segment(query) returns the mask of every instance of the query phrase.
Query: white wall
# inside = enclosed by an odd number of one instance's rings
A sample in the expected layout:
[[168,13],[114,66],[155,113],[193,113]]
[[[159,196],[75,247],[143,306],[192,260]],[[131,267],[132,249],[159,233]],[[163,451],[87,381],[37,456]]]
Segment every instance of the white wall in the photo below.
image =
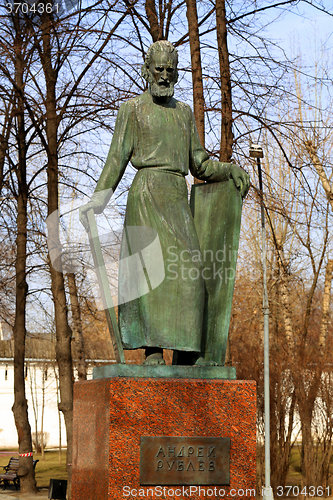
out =
[[[32,432],[36,432],[35,415],[33,405],[33,400],[38,418],[38,431],[41,431],[41,425],[43,390],[43,369],[47,368],[47,375],[44,380],[45,394],[44,417],[44,432],[49,433],[49,438],[47,444],[47,448],[59,446],[59,415],[57,407],[57,388],[54,367],[49,363],[36,362],[28,361],[26,375],[26,395],[28,402],[28,414]],[[14,402],[14,372],[12,360],[0,360],[0,449],[12,447],[18,447],[17,434],[13,414],[11,409]],[[66,434],[64,420],[61,412],[61,434],[62,446],[66,446]],[[91,379],[91,369],[89,374]]]
[[14,402],[13,389],[14,382],[13,363],[8,361],[8,362],[0,362],[0,405],[1,409],[0,414],[0,447],[6,447],[17,446],[17,434],[12,411],[11,408]]

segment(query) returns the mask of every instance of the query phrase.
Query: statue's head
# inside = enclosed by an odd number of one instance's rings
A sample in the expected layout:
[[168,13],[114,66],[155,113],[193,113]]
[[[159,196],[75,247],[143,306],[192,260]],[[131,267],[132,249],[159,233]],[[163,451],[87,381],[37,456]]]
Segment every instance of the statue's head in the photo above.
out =
[[141,69],[141,73],[144,79],[148,82],[151,93],[154,97],[172,97],[174,92],[174,85],[178,79],[178,73],[177,69],[178,59],[178,55],[177,51],[171,42],[163,40],[153,43],[149,48],[146,55],[145,61]]

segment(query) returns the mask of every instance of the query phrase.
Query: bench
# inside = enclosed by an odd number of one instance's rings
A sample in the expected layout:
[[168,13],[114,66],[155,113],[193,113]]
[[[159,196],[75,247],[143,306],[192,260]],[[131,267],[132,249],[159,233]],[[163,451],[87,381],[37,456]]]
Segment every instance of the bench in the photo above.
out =
[[[16,489],[18,489],[20,484],[20,479],[17,473],[19,466],[19,458],[13,457],[11,457],[8,464],[2,468],[5,470],[5,474],[0,474],[0,483],[4,483],[4,488],[5,490],[11,480],[14,484]],[[35,469],[36,465],[39,460],[33,460],[33,468]]]

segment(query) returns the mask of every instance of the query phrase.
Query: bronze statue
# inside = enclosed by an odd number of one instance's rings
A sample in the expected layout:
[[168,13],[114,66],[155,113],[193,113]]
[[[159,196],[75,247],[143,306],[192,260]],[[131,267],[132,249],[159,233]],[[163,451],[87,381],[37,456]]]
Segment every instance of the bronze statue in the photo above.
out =
[[[119,291],[120,299],[118,323],[124,349],[145,348],[146,357],[145,364],[164,364],[163,349],[172,349],[177,353],[177,364],[218,364],[218,362],[206,361],[202,355],[202,330],[205,296],[205,288],[198,236],[188,201],[188,193],[185,177],[190,169],[193,176],[210,183],[232,179],[241,196],[245,196],[250,186],[248,174],[237,165],[212,161],[200,143],[193,114],[188,105],[174,99],[174,86],[178,78],[177,64],[179,59],[176,50],[169,41],[158,41],[149,47],[142,69],[142,74],[149,84],[149,89],[141,95],[122,104],[118,113],[112,142],[106,163],[90,202],[81,209],[81,221],[87,227],[86,212],[92,207],[97,214],[102,212],[121,179],[129,161],[137,170],[128,196],[119,267]],[[154,239],[155,233],[158,238],[163,257],[162,267],[164,279],[157,287],[152,286],[150,278],[160,264],[154,261],[154,254],[142,259],[144,247]],[[140,276],[131,276],[128,266],[129,257],[139,255],[143,270]],[[176,262],[178,267],[172,266]]]

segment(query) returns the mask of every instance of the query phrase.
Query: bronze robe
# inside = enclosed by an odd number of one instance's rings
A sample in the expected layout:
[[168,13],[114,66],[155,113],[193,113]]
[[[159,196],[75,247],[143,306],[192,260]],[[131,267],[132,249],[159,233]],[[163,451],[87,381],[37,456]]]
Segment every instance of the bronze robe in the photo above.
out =
[[[198,239],[188,201],[188,192],[185,178],[189,169],[194,176],[205,181],[221,181],[230,178],[230,165],[210,160],[200,143],[192,111],[189,106],[172,98],[168,104],[159,105],[154,102],[149,92],[145,93],[121,105],[116,121],[114,135],[106,163],[96,188],[96,192],[108,189],[115,190],[129,161],[138,170],[129,192],[126,211],[119,267],[119,326],[124,348],[133,349],[147,346],[200,352],[204,302],[204,284]],[[137,259],[136,267],[131,266],[131,260]],[[131,272],[135,268],[138,272]]]

